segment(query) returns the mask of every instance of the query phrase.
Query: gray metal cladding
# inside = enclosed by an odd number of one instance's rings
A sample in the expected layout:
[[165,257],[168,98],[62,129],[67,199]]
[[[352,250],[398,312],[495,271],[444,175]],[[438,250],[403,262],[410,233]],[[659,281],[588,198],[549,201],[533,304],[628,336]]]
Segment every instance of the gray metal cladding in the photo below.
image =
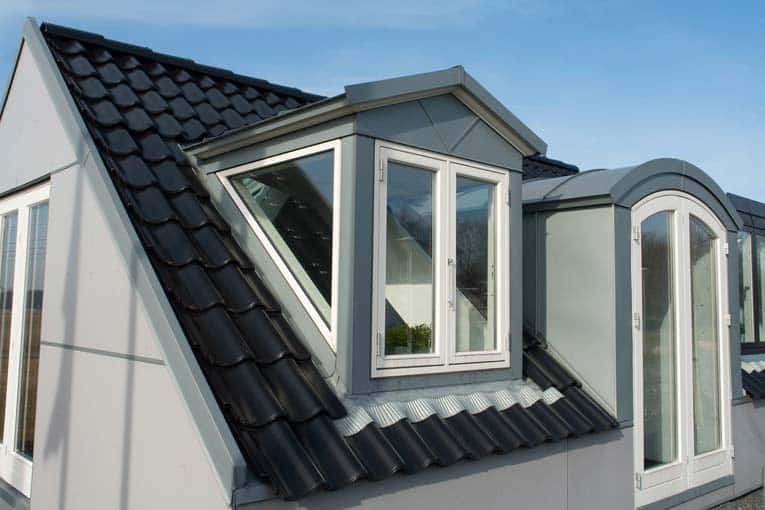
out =
[[252,471],[271,484],[280,497],[295,500],[319,489],[336,490],[360,479],[381,480],[398,472],[413,473],[432,465],[449,465],[461,459],[473,459],[616,426],[615,421],[581,391],[576,381],[547,355],[542,342],[530,338],[525,347],[529,391],[526,396],[499,392],[491,397],[479,394],[408,403],[405,410],[393,404],[368,411],[351,409],[351,414],[319,372],[306,349],[283,316],[279,304],[255,272],[252,263],[233,238],[230,227],[218,213],[178,145],[199,141],[316,100],[322,97],[247,77],[67,28],[44,24],[41,28],[60,71],[98,147],[102,159],[174,309],[201,368]]

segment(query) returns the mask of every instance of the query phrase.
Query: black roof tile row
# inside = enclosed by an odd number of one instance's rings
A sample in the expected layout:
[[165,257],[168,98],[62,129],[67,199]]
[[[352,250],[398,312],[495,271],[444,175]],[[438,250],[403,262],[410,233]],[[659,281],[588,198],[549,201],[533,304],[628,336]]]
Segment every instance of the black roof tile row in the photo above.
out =
[[240,249],[178,145],[201,140],[322,98],[302,91],[235,74],[80,31],[46,24],[41,28],[71,94],[76,103],[192,347],[201,368],[252,471],[272,484],[276,492],[287,499],[299,498],[319,488],[337,489],[362,478],[378,480],[399,472],[413,473],[432,465],[448,465],[464,458],[471,459],[616,426],[616,422],[587,396],[535,338],[525,346],[526,375],[542,389],[561,393],[550,405],[539,399],[526,405],[490,406],[471,413],[464,409],[444,417],[434,413],[419,420],[401,419],[381,426],[372,421],[347,436],[340,433],[341,424],[352,418],[313,364],[309,353],[282,315],[278,303],[265,286],[245,253]]

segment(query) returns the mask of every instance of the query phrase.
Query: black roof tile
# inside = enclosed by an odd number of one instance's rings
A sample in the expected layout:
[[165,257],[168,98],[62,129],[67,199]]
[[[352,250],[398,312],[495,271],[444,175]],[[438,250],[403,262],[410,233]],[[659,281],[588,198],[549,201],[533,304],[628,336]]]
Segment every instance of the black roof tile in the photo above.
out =
[[90,115],[93,120],[102,126],[109,127],[115,126],[123,121],[123,119],[113,102],[106,100],[92,104],[86,110]]
[[524,158],[523,162],[524,180],[540,178],[547,178],[571,175],[578,173],[579,167],[557,160],[548,158],[541,155],[535,155]]
[[255,441],[254,451],[258,453],[264,468],[276,491],[287,499],[297,499],[322,487],[325,481],[309,454],[302,445],[294,431],[296,427],[285,420],[276,420],[266,425],[255,429],[251,433]]
[[126,155],[138,152],[138,147],[130,134],[130,132],[122,128],[117,128],[113,129],[100,131],[100,134],[106,145],[105,149],[109,152],[116,155]]
[[172,113],[177,120],[183,121],[190,118],[195,115],[195,111],[188,102],[182,97],[177,97],[172,100],[169,103]]
[[262,370],[272,390],[284,407],[290,420],[294,422],[302,422],[316,416],[324,411],[322,404],[315,394],[310,384],[303,378],[296,361],[289,357],[284,357],[271,364],[262,366]]
[[376,424],[371,424],[352,436],[345,437],[345,439],[365,468],[367,476],[370,480],[381,480],[387,478],[404,468],[404,462]]
[[542,443],[552,434],[543,426],[524,408],[520,404],[516,404],[500,412],[511,425],[511,426],[526,446],[532,447]]
[[408,473],[414,473],[422,470],[435,463],[436,459],[426,443],[422,439],[408,420],[402,418],[393,424],[383,428],[382,431],[386,438],[394,449],[398,453],[404,464],[404,471]]
[[196,111],[199,116],[200,121],[204,124],[208,126],[214,125],[220,123],[222,119],[221,115],[207,102],[203,102],[194,106]]
[[139,99],[133,90],[126,84],[122,83],[110,89],[111,95],[115,104],[122,108],[126,108],[131,107],[139,103]]
[[117,159],[111,166],[116,172],[120,180],[128,186],[132,188],[143,188],[156,184],[156,179],[149,168],[141,157],[134,155],[130,155],[126,157]]
[[443,420],[453,432],[453,436],[461,446],[466,453],[467,457],[473,459],[479,459],[492,453],[498,447],[482,429],[467,411],[462,411],[454,415],[443,419]]
[[145,109],[146,109],[147,113],[153,114],[160,113],[164,111],[168,108],[167,102],[154,90],[150,90],[140,96]]
[[98,67],[98,73],[102,82],[107,85],[115,85],[126,81],[126,78],[117,65],[112,62],[108,62]]
[[183,95],[191,104],[196,104],[204,101],[206,97],[203,91],[199,87],[196,83],[190,81],[183,84],[181,88]]
[[217,110],[225,109],[230,106],[230,102],[227,98],[219,89],[215,88],[211,88],[206,91],[206,95],[208,100],[213,107]]
[[490,407],[485,410],[473,415],[474,420],[484,433],[489,436],[500,452],[506,453],[523,445],[524,441],[518,433],[516,433],[512,426],[502,414],[494,407]]
[[138,134],[142,133],[148,129],[155,126],[151,119],[143,108],[133,108],[126,111],[122,114],[129,130]]
[[765,398],[765,369],[754,369],[748,370],[742,368],[742,385],[745,392],[753,399],[761,399]]
[[159,93],[164,97],[168,99],[173,98],[180,95],[181,91],[174,81],[168,76],[163,76],[155,81],[155,85]]
[[577,384],[552,358],[543,356],[544,345],[535,339],[526,343],[529,377],[542,387],[556,388],[565,395],[549,406],[539,401],[525,408],[519,404],[500,409],[489,406],[473,412],[462,410],[443,418],[435,413],[412,422],[403,415],[383,427],[372,421],[344,436],[339,425],[353,418],[314,365],[309,352],[280,311],[278,304],[234,239],[178,145],[217,135],[227,130],[260,121],[284,109],[298,107],[322,97],[127,44],[109,40],[98,35],[46,24],[41,27],[67,84],[100,151],[104,161],[213,392],[253,473],[269,480],[278,494],[288,499],[297,499],[319,488],[338,489],[361,478],[382,479],[401,471],[413,473],[433,464],[449,465],[463,458],[475,458],[584,432],[612,427],[616,422],[581,391]]
[[344,487],[366,475],[366,471],[347,443],[337,433],[330,419],[322,414],[303,423],[297,424],[295,428],[297,435],[305,449],[312,458],[325,478],[325,489],[334,490]]
[[96,78],[86,78],[77,82],[77,86],[83,96],[89,99],[100,99],[106,96],[109,93],[100,80]]
[[181,134],[183,130],[182,126],[180,125],[175,116],[166,112],[155,117],[155,121],[160,135],[165,138],[175,138]]
[[252,111],[252,106],[241,94],[236,94],[230,97],[231,104],[236,111],[242,115],[246,115]]
[[126,75],[129,85],[135,90],[139,92],[143,92],[155,87],[154,83],[142,69],[134,69]]
[[96,69],[88,59],[86,56],[80,55],[76,55],[68,60],[69,69],[74,76],[79,77],[88,77],[96,74]]
[[426,443],[433,455],[435,463],[442,466],[447,466],[453,464],[468,454],[444,421],[440,419],[437,415],[434,414],[424,419],[413,423],[413,427],[420,437],[427,438]]

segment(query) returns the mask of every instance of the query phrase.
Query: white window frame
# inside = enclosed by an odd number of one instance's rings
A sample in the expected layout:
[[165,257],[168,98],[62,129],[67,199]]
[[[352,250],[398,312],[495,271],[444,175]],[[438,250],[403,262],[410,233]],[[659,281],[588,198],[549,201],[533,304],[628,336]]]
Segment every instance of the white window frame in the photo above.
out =
[[27,259],[30,209],[49,200],[50,184],[45,183],[0,199],[0,217],[16,211],[17,219],[15,265],[13,273],[13,283],[14,287],[11,312],[10,342],[6,392],[6,408],[0,412],[5,412],[4,440],[0,445],[0,477],[13,486],[26,496],[30,498],[33,461],[16,451],[17,423],[19,416],[18,402],[19,398],[24,326],[24,318],[26,294]]
[[[337,350],[338,298],[339,289],[338,276],[340,243],[341,171],[341,140],[337,139],[270,157],[228,169],[217,173],[218,179],[246,220],[248,224],[280,272],[308,315],[332,350]],[[331,259],[332,271],[330,314],[329,325],[295,276],[292,270],[257,221],[231,182],[231,178],[240,174],[316,154],[333,150],[333,183],[332,254]]]
[[[510,174],[508,170],[388,142],[377,140],[375,146],[375,164],[373,268],[373,304],[371,366],[372,378],[506,368],[510,366],[509,338],[510,334]],[[434,303],[433,352],[426,354],[385,355],[384,335],[385,313],[387,186],[388,164],[390,160],[434,171],[435,175],[433,203],[436,235],[433,248],[434,274]],[[460,353],[456,352],[455,326],[456,314],[448,308],[449,295],[457,292],[450,261],[455,260],[456,212],[454,192],[457,174],[489,182],[496,187],[494,205],[497,209],[494,222],[496,245],[495,261],[496,311],[495,350]]]
[[[643,349],[641,254],[642,232],[632,243],[632,295],[633,309],[639,318],[633,325],[634,437],[634,464],[636,476],[636,507],[664,499],[729,475],[733,474],[731,422],[730,340],[727,261],[727,231],[715,214],[696,198],[681,192],[670,191],[656,193],[644,199],[633,208],[632,225],[639,228],[643,220],[658,212],[673,210],[673,251],[676,329],[675,334],[676,349],[677,433],[678,453],[674,463],[643,470],[644,455]],[[694,456],[693,376],[691,306],[690,284],[689,220],[691,214],[705,223],[718,236],[716,262],[719,353],[718,359],[721,431],[721,446],[718,450]]]

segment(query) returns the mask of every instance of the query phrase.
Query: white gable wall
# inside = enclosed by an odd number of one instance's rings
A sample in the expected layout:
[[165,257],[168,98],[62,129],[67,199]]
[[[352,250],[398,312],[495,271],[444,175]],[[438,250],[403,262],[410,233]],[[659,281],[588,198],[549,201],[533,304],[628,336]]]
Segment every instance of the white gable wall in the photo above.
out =
[[40,38],[23,45],[0,121],[1,194],[50,175],[51,186],[49,231],[37,401],[37,413],[31,502],[32,508],[81,509],[138,509],[155,508],[228,509],[231,493],[217,472],[199,429],[200,420],[191,411],[160,342],[179,337],[175,321],[147,290],[154,275],[147,270],[146,256],[124,219],[103,170],[88,152],[88,145],[79,137],[77,123],[56,113],[57,83],[53,81],[49,94],[49,69],[40,66]]
[[76,162],[76,154],[66,135],[63,127],[57,116],[54,104],[46,89],[39,67],[27,44],[22,44],[21,51],[11,81],[11,91],[8,95],[0,117],[0,194],[35,180],[51,172]]

